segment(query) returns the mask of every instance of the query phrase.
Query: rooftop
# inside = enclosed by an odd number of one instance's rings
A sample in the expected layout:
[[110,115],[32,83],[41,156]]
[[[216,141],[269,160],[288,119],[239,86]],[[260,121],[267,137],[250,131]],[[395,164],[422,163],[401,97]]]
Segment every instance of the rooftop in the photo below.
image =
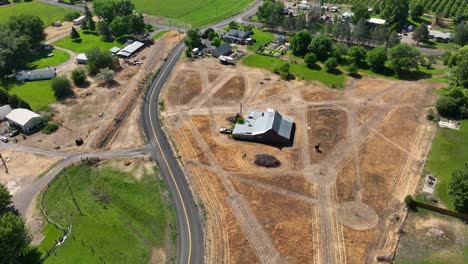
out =
[[134,41],[133,43],[120,50],[117,54],[118,55],[124,56],[127,57],[131,56],[133,53],[139,49],[144,46],[144,43],[138,41]]
[[76,59],[79,60],[87,60],[87,58],[86,54],[82,53],[78,54],[80,55],[77,55]]
[[216,48],[216,50],[219,54],[224,55],[226,54],[232,50],[232,46],[228,43],[224,43],[224,44]]
[[450,33],[443,32],[441,31],[429,30],[429,34],[430,36],[434,36],[435,38],[450,39],[452,38],[452,34]]
[[238,134],[257,135],[262,134],[272,129],[279,135],[285,138],[290,139],[293,126],[293,120],[284,117],[275,110],[268,108],[266,112],[262,112],[254,110],[247,111],[247,116],[243,124],[237,123],[233,131],[233,134]]
[[16,108],[18,109],[13,109],[6,117],[7,119],[12,121],[13,122],[22,126],[26,125],[30,120],[36,118],[41,117],[38,114],[27,109],[21,108]]
[[53,67],[49,67],[47,68],[32,70],[25,70],[17,72],[16,75],[31,74],[29,75],[42,74],[50,74],[55,73],[56,69]]
[[386,23],[386,20],[375,18],[371,18],[367,20],[365,20],[369,23],[375,24],[382,25]]
[[249,32],[241,31],[243,30],[230,29],[228,33],[227,34],[232,37],[239,38],[247,38],[251,35],[250,34]]

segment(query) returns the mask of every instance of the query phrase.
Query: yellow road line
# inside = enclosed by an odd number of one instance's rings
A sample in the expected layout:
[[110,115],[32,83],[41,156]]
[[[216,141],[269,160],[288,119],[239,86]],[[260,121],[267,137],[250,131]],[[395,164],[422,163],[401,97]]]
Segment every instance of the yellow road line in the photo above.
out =
[[[189,242],[188,263],[190,263],[191,257],[192,244],[191,237],[190,224],[187,213],[185,205],[179,188],[175,180],[175,178],[171,169],[168,163],[165,155],[162,149],[155,130],[154,127],[151,117],[152,103],[150,99],[149,106],[149,110],[148,110],[151,127],[158,146],[162,155],[162,156],[171,176],[173,182],[175,186],[181,202],[185,216],[186,224],[187,222],[187,227]],[[155,87],[155,89],[153,89],[149,97],[151,99],[154,93],[157,88],[157,85],[160,83],[161,79],[160,79],[156,82]],[[169,68],[165,68],[160,74],[161,78]],[[179,58],[177,57],[170,59],[172,60],[168,62],[168,65],[172,63],[173,60]]]

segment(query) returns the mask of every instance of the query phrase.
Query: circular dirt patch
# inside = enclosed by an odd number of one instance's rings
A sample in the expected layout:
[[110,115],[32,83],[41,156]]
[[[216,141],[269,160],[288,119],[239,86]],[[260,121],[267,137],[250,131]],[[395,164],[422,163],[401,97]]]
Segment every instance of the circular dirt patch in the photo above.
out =
[[342,204],[337,210],[337,215],[340,222],[344,225],[350,228],[357,230],[367,230],[373,228],[377,224],[378,220],[378,216],[374,209],[367,205],[363,203],[357,202],[348,202]]

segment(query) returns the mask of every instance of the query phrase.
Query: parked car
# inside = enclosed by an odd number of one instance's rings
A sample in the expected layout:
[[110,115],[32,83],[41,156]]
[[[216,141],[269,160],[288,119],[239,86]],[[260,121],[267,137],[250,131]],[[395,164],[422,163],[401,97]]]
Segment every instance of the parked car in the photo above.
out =
[[1,141],[5,142],[3,143],[8,143],[9,141],[7,137],[3,136],[0,138]]
[[223,127],[220,129],[220,133],[225,134],[232,134],[233,131],[232,130],[225,127]]
[[18,135],[19,135],[19,131],[17,130],[15,130],[11,132],[8,134],[8,136],[13,138],[14,137]]

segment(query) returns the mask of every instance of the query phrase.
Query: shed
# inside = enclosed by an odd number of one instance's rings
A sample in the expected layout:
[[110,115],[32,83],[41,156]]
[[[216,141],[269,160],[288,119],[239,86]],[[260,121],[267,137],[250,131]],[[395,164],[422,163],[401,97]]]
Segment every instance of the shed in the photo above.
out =
[[114,46],[114,47],[110,49],[110,51],[113,55],[114,54],[118,53],[121,49],[118,47]]
[[263,112],[252,110],[248,112],[243,123],[237,123],[233,131],[232,135],[235,139],[255,141],[269,144],[282,145],[290,144],[293,138],[294,124],[293,120],[282,116],[278,111],[271,109],[267,109],[267,111]]
[[119,56],[127,58],[131,56],[136,52],[142,48],[145,44],[141,42],[137,41],[134,41],[133,43],[120,50],[117,54]]
[[18,108],[13,110],[5,117],[8,121],[10,125],[18,128],[23,132],[27,134],[28,134],[32,133],[35,129],[41,128],[39,127],[43,124],[42,123],[40,119],[40,115],[27,109],[22,108]]
[[25,71],[20,71],[16,73],[16,79],[19,81],[30,81],[37,80],[50,79],[56,76],[56,69],[52,67],[46,67],[48,68],[33,70],[29,71],[23,70]]
[[342,18],[345,19],[349,19],[353,17],[354,17],[354,13],[350,12],[345,12],[342,14]]
[[452,35],[453,34],[444,32],[440,31],[437,31],[429,29],[429,38],[432,39],[436,40],[438,42],[444,42],[446,43],[451,41],[452,39]]
[[86,18],[86,16],[84,15],[81,16],[73,20],[73,24],[76,25],[81,25],[84,21]]
[[88,60],[86,54],[82,53],[80,53],[76,58],[76,63],[79,64],[87,64]]
[[228,43],[224,43],[224,44],[212,50],[211,51],[211,55],[216,58],[218,58],[221,56],[227,56],[231,54],[232,52],[232,46]]
[[10,105],[4,105],[0,107],[0,121],[4,120],[7,114],[8,115],[12,110],[12,109]]
[[366,22],[371,24],[378,25],[384,25],[386,22],[386,20],[377,18],[371,18],[367,20],[366,21]]

